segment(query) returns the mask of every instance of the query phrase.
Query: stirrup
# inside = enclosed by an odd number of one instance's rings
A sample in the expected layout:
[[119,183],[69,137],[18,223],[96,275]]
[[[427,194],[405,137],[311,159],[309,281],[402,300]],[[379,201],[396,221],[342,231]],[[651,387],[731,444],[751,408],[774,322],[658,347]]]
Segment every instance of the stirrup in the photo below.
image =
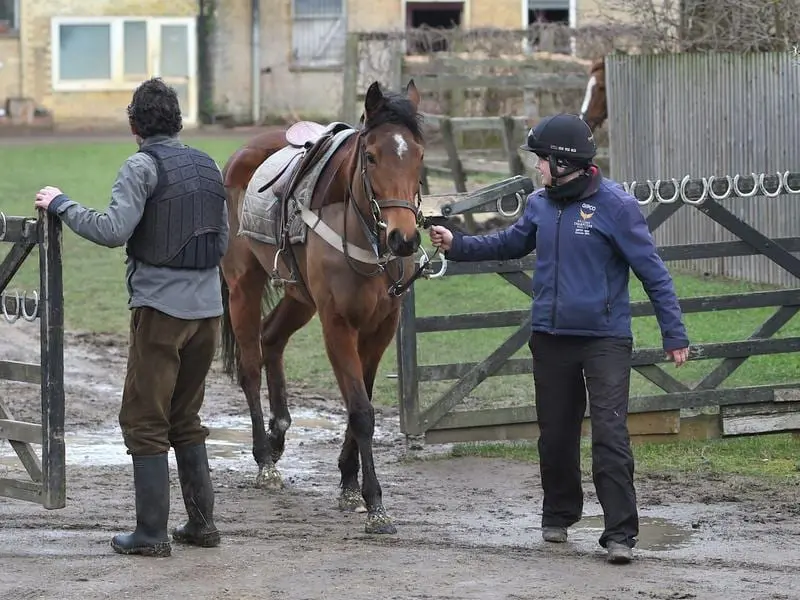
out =
[[281,244],[276,253],[273,264],[273,269],[269,276],[271,284],[277,288],[281,288],[287,284],[297,284],[296,276],[293,269],[290,268],[290,275],[291,279],[285,279],[280,276],[278,266],[279,255],[284,251],[284,244]]

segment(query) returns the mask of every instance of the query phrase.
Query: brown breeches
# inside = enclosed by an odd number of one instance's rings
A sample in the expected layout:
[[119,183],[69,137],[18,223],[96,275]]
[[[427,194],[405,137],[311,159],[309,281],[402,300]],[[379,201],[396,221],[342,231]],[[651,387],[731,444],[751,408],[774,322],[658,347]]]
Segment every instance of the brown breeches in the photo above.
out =
[[214,356],[220,321],[219,317],[193,320],[178,319],[149,307],[140,307],[132,309],[128,363],[119,420],[128,455],[149,455],[167,452],[170,446],[176,448],[204,443],[209,430],[201,424],[199,413],[204,400],[205,380]]

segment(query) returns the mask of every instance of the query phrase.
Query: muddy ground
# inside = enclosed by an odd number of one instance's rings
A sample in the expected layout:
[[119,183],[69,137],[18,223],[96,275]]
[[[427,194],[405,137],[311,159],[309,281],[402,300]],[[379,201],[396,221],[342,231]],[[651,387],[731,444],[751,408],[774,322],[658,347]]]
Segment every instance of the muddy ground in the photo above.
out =
[[[474,458],[423,460],[448,451],[444,446],[408,455],[394,410],[378,410],[375,453],[385,504],[399,528],[395,536],[364,535],[364,515],[338,512],[336,462],[345,427],[338,392],[290,386],[293,421],[281,467],[287,486],[277,493],[254,488],[255,466],[250,451],[249,417],[242,392],[216,369],[211,374],[203,417],[211,428],[209,448],[216,492],[216,521],[224,536],[223,544],[214,550],[174,547],[172,558],[157,560],[115,555],[108,544],[111,536],[134,525],[131,467],[116,422],[126,357],[125,339],[69,333],[66,338],[66,388],[67,508],[50,512],[29,503],[0,498],[0,600],[152,597],[205,599],[358,600],[450,600],[771,599],[800,598],[800,490],[737,478],[694,478],[686,475],[636,476],[642,523],[636,560],[630,566],[608,566],[597,542],[603,522],[590,479],[585,480],[585,518],[571,530],[568,545],[544,545],[539,536],[540,487],[537,466],[493,459]],[[38,324],[0,322],[0,359],[39,362]],[[39,387],[0,381],[0,396],[17,419],[40,422]],[[0,477],[26,477],[8,443],[0,440]],[[184,511],[173,460],[171,527],[182,522]]]
[[[0,599],[133,597],[323,599],[576,599],[800,598],[800,508],[797,489],[767,487],[742,479],[693,479],[678,475],[636,479],[643,524],[635,563],[621,567],[606,564],[597,542],[602,521],[590,480],[586,480],[586,517],[572,530],[569,544],[557,548],[539,541],[539,470],[532,465],[485,459],[409,460],[394,411],[380,411],[376,439],[377,466],[386,504],[400,531],[394,536],[366,536],[362,514],[343,514],[336,509],[337,459],[344,423],[337,395],[293,386],[291,402],[294,418],[282,467],[287,487],[278,493],[255,489],[246,406],[241,392],[216,370],[211,377],[204,417],[213,430],[209,445],[217,494],[216,518],[225,540],[219,548],[202,550],[174,546],[172,558],[156,560],[114,555],[109,545],[110,536],[133,525],[132,475],[115,422],[126,353],[123,339],[68,334],[66,344],[68,501],[65,510],[49,511],[28,503],[0,498]],[[38,362],[37,327],[23,322],[0,325],[0,358]],[[0,393],[17,419],[38,420],[38,387],[1,382]],[[0,477],[19,476],[18,463],[6,442],[0,443]],[[173,463],[172,526],[185,516]],[[442,447],[425,450],[430,454],[448,450]]]

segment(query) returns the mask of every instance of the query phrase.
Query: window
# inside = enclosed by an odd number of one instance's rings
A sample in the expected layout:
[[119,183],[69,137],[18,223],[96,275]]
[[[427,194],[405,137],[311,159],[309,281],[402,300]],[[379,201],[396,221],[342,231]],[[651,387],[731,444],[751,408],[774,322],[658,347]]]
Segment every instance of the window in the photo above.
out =
[[322,67],[341,66],[344,62],[344,50],[347,31],[343,0],[293,0],[292,5],[293,12],[292,51],[292,61],[295,66],[314,67]]
[[559,25],[567,27],[575,27],[575,15],[577,0],[527,0],[525,8],[528,26],[530,29],[527,42],[529,50],[535,50],[573,54],[575,41],[566,30],[559,27],[551,28],[537,28],[536,25]]
[[[460,28],[464,6],[462,2],[427,2],[414,0],[406,2],[406,27],[414,30],[425,27],[434,30]],[[438,36],[430,29],[419,35],[410,34],[407,45],[407,54],[423,54],[431,52],[448,52],[448,36],[444,35]]]
[[[106,17],[66,17],[51,19],[52,81],[54,91],[98,91],[131,90],[144,79],[153,76],[161,76],[180,93],[187,95],[190,82],[194,82],[196,69],[195,20],[190,18]],[[181,98],[182,104],[188,98]]]
[[0,0],[0,34],[12,31],[17,31],[19,28],[19,0]]

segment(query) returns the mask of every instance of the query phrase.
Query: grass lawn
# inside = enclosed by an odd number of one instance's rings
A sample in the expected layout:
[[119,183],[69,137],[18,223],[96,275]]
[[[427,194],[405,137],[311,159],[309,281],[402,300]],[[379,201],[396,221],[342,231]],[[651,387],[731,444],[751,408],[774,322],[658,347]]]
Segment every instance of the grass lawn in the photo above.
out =
[[[778,483],[797,485],[800,481],[800,438],[787,433],[769,435],[667,443],[646,443],[633,445],[637,473],[673,473],[727,475],[738,475],[763,478]],[[538,454],[535,443],[514,443],[462,444],[454,446],[451,456],[472,456],[538,462]],[[581,468],[584,473],[591,473],[591,446],[589,440],[582,440],[581,457]]]
[[[110,187],[123,160],[136,149],[133,143],[100,141],[8,146],[0,149],[0,161],[6,176],[0,179],[0,210],[9,215],[34,215],[34,193],[44,185],[56,185],[79,202],[102,210],[108,203]],[[119,333],[127,332],[127,297],[124,285],[124,249],[105,249],[83,240],[65,228],[64,245],[65,316],[67,329]],[[528,308],[529,298],[495,275],[446,277],[435,281],[420,280],[416,285],[418,316]],[[420,365],[482,360],[513,332],[513,328],[420,334],[418,357]],[[332,390],[337,388],[320,337],[319,323],[316,319],[292,338],[285,361],[288,377],[322,389]],[[685,315],[692,343],[736,340],[748,337],[775,309],[768,308]],[[723,386],[752,385],[790,381],[797,378],[797,357],[787,354],[749,358]],[[490,378],[475,389],[471,407],[524,404],[532,402],[532,383],[529,375]],[[680,297],[733,293],[767,289],[763,286],[743,282],[705,278],[675,271],[673,275]],[[397,383],[390,375],[396,373],[395,348],[392,343],[384,358],[375,387],[376,404],[395,404]],[[191,142],[210,153],[222,165],[238,146],[240,139],[194,138]],[[636,347],[660,347],[659,331],[654,317],[634,319]],[[678,370],[667,367],[678,379],[690,384],[699,380],[720,361],[695,361]],[[35,254],[10,285],[8,290],[37,288]],[[427,405],[448,388],[452,382],[421,383],[422,404]],[[657,388],[635,373],[632,382],[633,394],[658,394]],[[800,335],[800,319],[794,318],[776,336]],[[638,280],[632,277],[631,292],[635,300],[646,299]],[[515,356],[527,356],[526,345]],[[6,244],[0,251],[4,254],[10,246]]]

